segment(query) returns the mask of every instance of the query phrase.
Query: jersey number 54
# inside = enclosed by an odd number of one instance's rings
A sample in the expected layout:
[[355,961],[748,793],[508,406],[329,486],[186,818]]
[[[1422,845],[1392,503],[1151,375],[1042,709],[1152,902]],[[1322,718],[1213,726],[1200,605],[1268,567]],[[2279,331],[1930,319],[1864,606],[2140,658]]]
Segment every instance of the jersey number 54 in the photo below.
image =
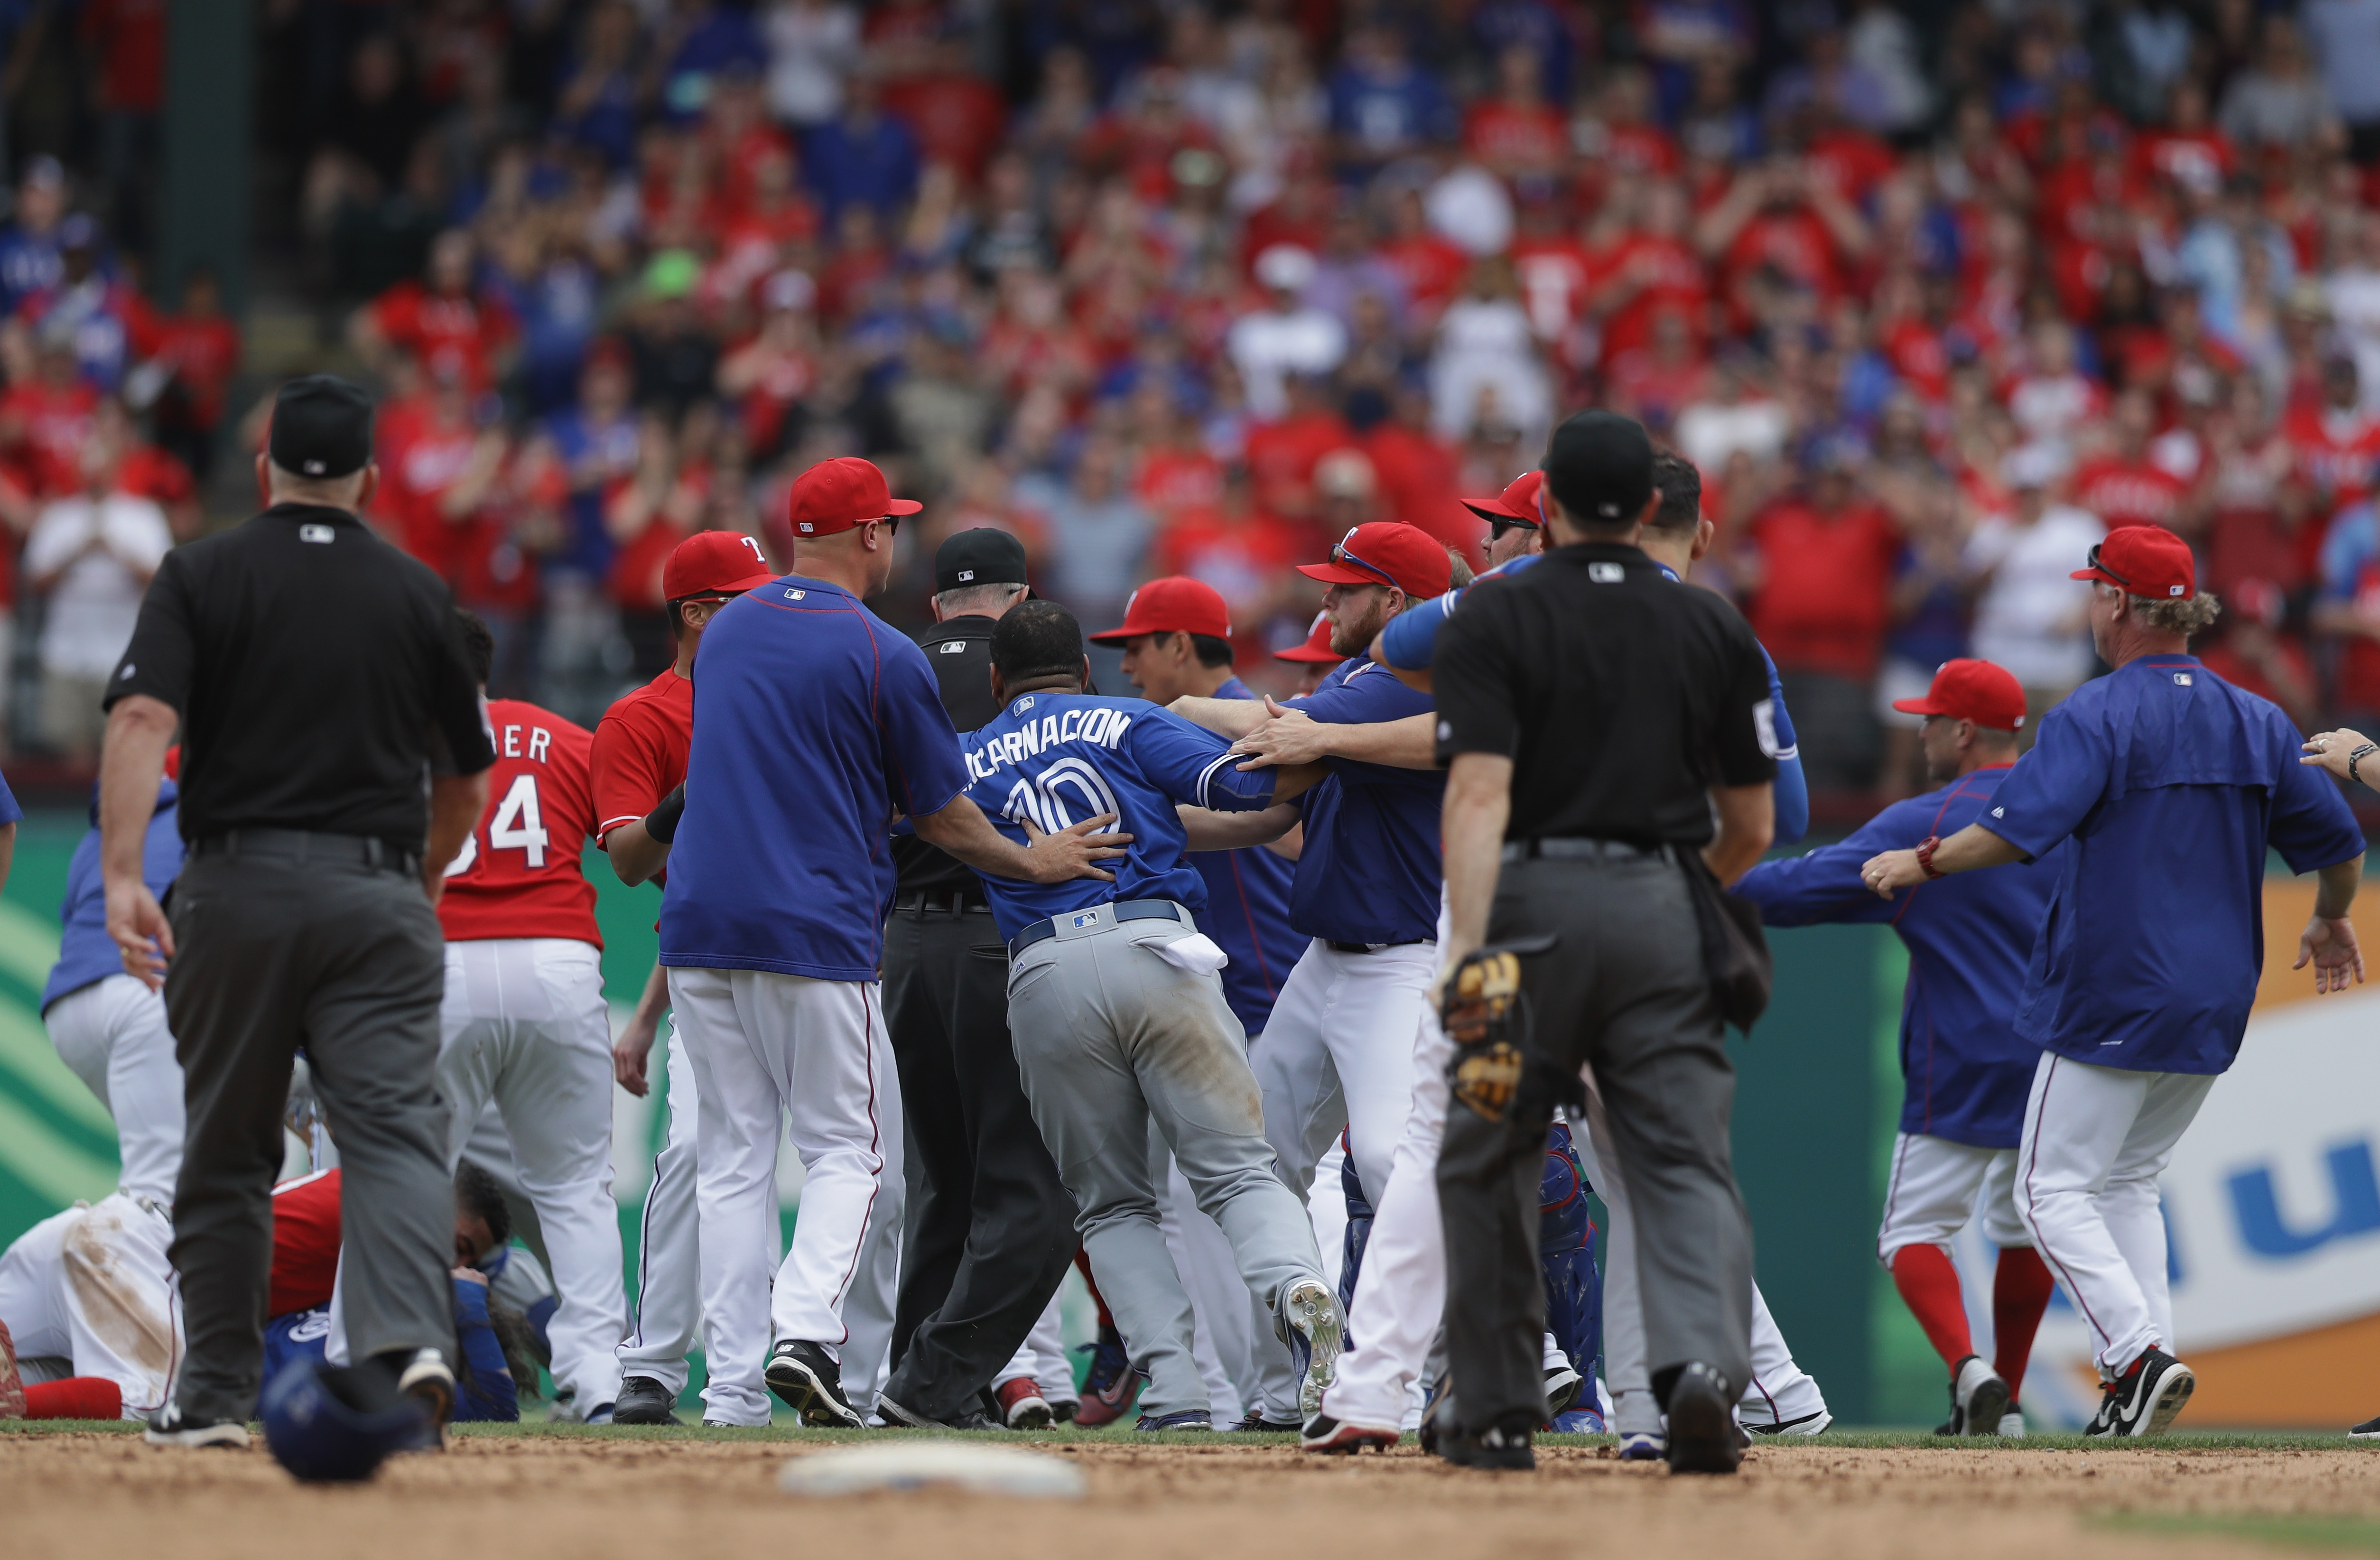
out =
[[[520,848],[526,854],[526,866],[531,870],[545,866],[549,835],[542,824],[536,777],[530,773],[517,776],[487,821],[488,848],[492,851]],[[449,879],[468,873],[479,863],[480,842],[476,828],[443,875]]]

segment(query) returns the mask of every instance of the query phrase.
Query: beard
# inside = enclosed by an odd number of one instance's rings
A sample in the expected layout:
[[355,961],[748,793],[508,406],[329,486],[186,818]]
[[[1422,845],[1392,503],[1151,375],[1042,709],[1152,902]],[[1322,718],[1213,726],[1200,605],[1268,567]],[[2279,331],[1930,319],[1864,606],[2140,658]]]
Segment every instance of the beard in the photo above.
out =
[[1330,647],[1337,655],[1349,658],[1365,655],[1390,616],[1386,591],[1381,591],[1369,599],[1362,614],[1351,626],[1336,616],[1331,619]]

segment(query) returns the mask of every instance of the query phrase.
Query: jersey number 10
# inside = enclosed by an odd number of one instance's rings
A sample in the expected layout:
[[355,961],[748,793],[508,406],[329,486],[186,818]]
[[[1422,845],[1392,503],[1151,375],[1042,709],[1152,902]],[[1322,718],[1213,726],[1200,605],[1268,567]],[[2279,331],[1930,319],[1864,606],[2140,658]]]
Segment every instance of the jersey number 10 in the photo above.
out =
[[[1071,756],[1057,760],[1037,777],[1017,779],[1001,809],[1008,819],[1021,823],[1028,819],[1043,833],[1058,833],[1087,818],[1103,814],[1114,815],[1118,820],[1099,831],[1112,832],[1120,828],[1122,810],[1106,779],[1087,759]],[[1078,817],[1069,811],[1067,792],[1082,810]]]
[[[537,869],[545,866],[549,835],[542,824],[536,777],[530,773],[517,776],[498,804],[488,824],[488,847],[491,851],[519,848],[525,852],[527,868]],[[451,878],[468,873],[478,863],[480,847],[476,828],[453,863],[444,869],[443,877]]]

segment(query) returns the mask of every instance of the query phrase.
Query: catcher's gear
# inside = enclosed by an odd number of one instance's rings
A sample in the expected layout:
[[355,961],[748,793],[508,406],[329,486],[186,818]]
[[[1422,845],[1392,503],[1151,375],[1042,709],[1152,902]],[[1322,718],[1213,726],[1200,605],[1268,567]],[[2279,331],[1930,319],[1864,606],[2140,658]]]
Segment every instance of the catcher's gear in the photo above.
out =
[[1520,955],[1509,946],[1480,948],[1459,961],[1441,986],[1440,1022],[1454,1048],[1449,1074],[1451,1096],[1486,1119],[1501,1120],[1522,1080],[1527,1013],[1522,990]]

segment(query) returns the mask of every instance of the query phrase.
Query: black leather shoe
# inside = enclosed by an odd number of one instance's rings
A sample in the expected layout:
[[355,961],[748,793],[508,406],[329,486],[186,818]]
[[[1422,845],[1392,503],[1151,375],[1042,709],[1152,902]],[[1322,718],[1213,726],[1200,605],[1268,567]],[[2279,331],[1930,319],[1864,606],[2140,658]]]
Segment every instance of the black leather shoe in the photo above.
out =
[[612,1422],[618,1424],[654,1425],[677,1424],[681,1422],[674,1411],[675,1397],[659,1380],[648,1376],[631,1375],[624,1378],[615,1403]]

